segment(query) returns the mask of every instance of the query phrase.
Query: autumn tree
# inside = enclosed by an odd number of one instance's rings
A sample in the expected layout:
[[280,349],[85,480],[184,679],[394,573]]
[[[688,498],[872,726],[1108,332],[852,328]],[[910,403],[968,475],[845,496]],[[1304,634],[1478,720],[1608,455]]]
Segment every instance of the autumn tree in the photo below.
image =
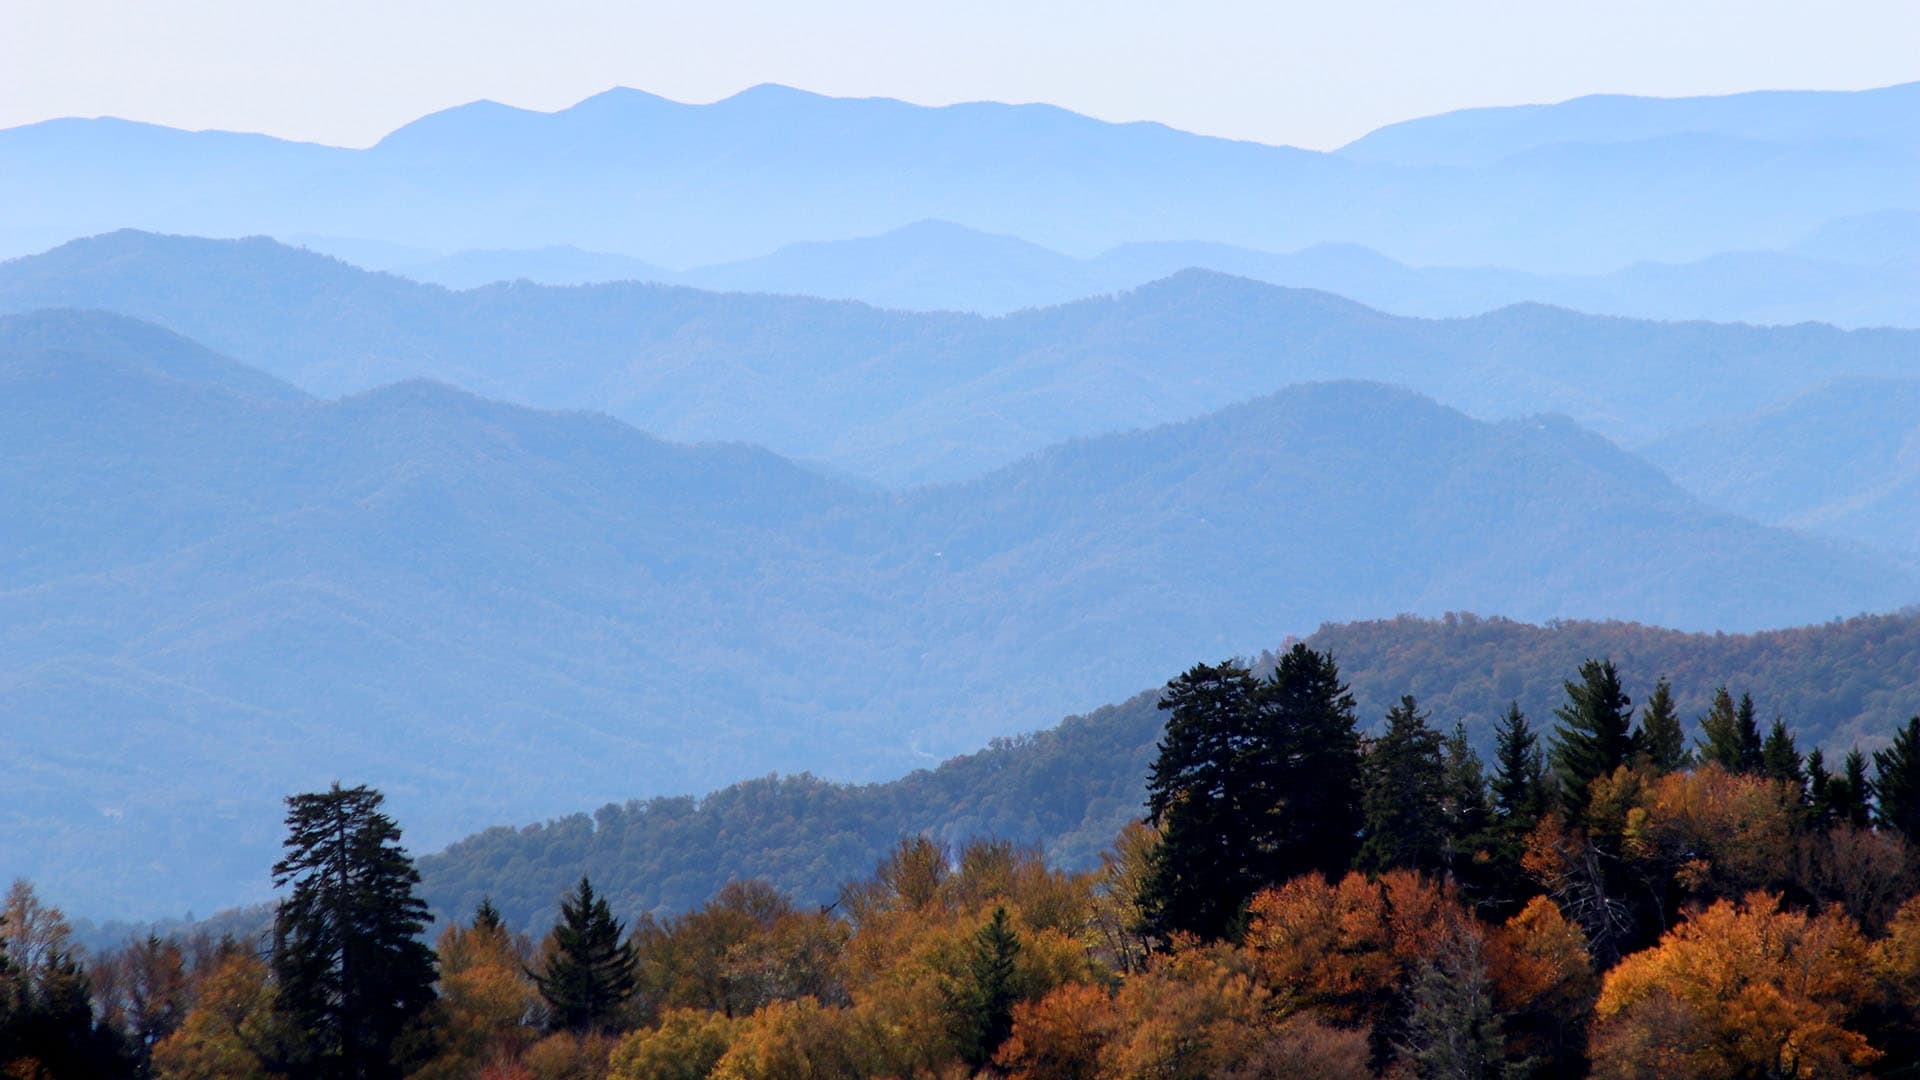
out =
[[303,1036],[291,1070],[298,1076],[360,1080],[402,1076],[423,1047],[403,1043],[434,999],[435,957],[419,939],[431,917],[414,890],[420,877],[400,843],[400,828],[379,809],[384,796],[369,787],[342,788],[337,782],[327,791],[288,798],[286,854],[272,869],[275,886],[292,890],[277,909],[273,961],[280,1010]]
[[482,900],[469,926],[449,925],[435,944],[439,962],[439,1000],[436,1011],[439,1050],[433,1060],[413,1075],[412,1080],[459,1080],[518,1059],[533,1040],[534,1027],[541,999],[527,971],[531,951],[523,936],[511,933],[490,901]]
[[583,875],[579,883],[562,898],[559,921],[551,932],[544,966],[534,977],[539,993],[548,1006],[548,1030],[583,1033],[607,1030],[617,1011],[635,991],[635,959],[631,943],[622,940],[623,929],[604,897],[596,896],[589,878]]
[[1869,946],[1851,920],[1836,911],[1812,915],[1782,909],[1774,896],[1756,893],[1743,902],[1719,901],[1666,934],[1656,947],[1628,956],[1606,976],[1597,1005],[1592,1051],[1595,1077],[1741,1076],[1851,1077],[1881,1056],[1854,1025],[1874,990],[1866,972]]
[[1582,822],[1589,800],[1589,786],[1598,778],[1609,776],[1632,757],[1637,747],[1632,726],[1632,702],[1621,687],[1618,671],[1611,660],[1588,660],[1580,668],[1580,681],[1563,683],[1567,701],[1554,712],[1559,721],[1549,755],[1559,786],[1558,796],[1571,821]]

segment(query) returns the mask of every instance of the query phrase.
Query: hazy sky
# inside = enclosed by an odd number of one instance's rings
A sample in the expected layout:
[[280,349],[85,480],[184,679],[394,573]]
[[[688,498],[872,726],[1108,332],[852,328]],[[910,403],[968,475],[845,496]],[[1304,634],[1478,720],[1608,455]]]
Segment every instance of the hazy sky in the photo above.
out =
[[1150,119],[1205,133],[1330,148],[1387,122],[1466,106],[1558,100],[1596,91],[1675,95],[1771,88],[1861,88],[1920,79],[1920,0],[1314,0],[1160,0],[915,2],[911,0],[680,0],[326,0],[0,0],[0,127],[65,115],[116,115],[180,126],[247,130],[346,145],[364,145],[420,114],[483,97],[531,108],[556,109],[617,84],[685,101],[710,101],[763,81],[845,96],[885,95],[933,105],[963,100],[1047,101],[1110,120]]

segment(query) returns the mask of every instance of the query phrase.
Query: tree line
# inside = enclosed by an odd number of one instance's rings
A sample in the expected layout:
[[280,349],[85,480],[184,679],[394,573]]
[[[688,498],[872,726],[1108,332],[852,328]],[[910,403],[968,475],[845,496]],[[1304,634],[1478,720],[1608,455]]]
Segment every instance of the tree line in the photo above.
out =
[[16,883],[0,925],[0,1076],[573,1079],[683,1077],[1240,1077],[1889,1076],[1920,1065],[1920,716],[1873,754],[1802,752],[1784,718],[1764,722],[1751,695],[1716,687],[1692,741],[1664,678],[1636,705],[1610,660],[1582,663],[1548,726],[1510,706],[1483,761],[1462,728],[1439,729],[1414,697],[1401,698],[1368,735],[1332,655],[1297,645],[1259,676],[1237,662],[1195,665],[1162,690],[1167,721],[1148,779],[1147,805],[1089,872],[1050,867],[1036,849],[987,838],[952,847],[910,835],[829,905],[801,905],[761,881],[735,881],[683,915],[621,919],[587,877],[575,882],[542,941],[512,932],[489,901],[428,944],[418,876],[374,790],[339,787],[290,799],[275,930],[265,941],[143,939],[85,961],[68,943],[61,916]]

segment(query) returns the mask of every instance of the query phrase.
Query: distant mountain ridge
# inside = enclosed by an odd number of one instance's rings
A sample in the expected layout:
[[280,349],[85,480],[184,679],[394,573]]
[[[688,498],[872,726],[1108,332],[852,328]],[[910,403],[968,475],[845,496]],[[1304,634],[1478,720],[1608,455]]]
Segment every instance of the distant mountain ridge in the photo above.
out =
[[897,772],[1131,691],[1203,656],[1247,651],[1331,619],[1480,608],[1535,618],[1617,615],[1693,627],[1749,628],[1825,619],[1920,598],[1920,579],[1898,566],[1708,511],[1647,465],[1562,419],[1482,423],[1403,390],[1355,382],[1304,385],[1177,425],[1066,443],[973,481],[892,495],[838,483],[749,446],[667,444],[601,415],[528,411],[415,380],[328,402],[248,389],[223,365],[161,365],[180,339],[107,316],[62,314],[0,319],[0,345],[60,318],[88,349],[0,351],[0,503],[27,508],[0,545],[0,696],[16,765],[0,831],[11,865],[81,911],[172,913],[260,895],[282,794],[345,777],[386,788],[416,844],[434,847],[479,820],[541,817],[587,802],[696,790],[775,769],[860,779]]
[[683,441],[747,440],[887,485],[964,480],[1066,439],[1181,420],[1299,382],[1356,377],[1407,386],[1485,419],[1561,412],[1623,444],[1636,445],[1688,426],[1729,418],[1835,377],[1904,377],[1920,355],[1920,331],[1665,324],[1580,315],[1537,305],[1519,305],[1469,319],[1435,321],[1392,317],[1338,297],[1192,270],[1124,294],[997,318],[877,310],[856,303],[623,284],[561,288],[514,284],[453,293],[262,240],[215,241],[126,232],[81,241],[0,266],[0,313],[52,307],[102,308],[154,321],[321,396],[345,395],[403,379],[428,376],[491,397],[542,407],[603,410],[660,436]]
[[1125,244],[1088,259],[1076,259],[1012,237],[986,235],[946,222],[920,222],[873,237],[792,245],[756,259],[675,271],[624,257],[569,248],[465,253],[383,267],[410,279],[462,289],[518,280],[558,286],[636,280],[701,288],[857,300],[889,309],[962,311],[994,315],[1131,290],[1190,268],[1211,270],[1282,286],[1328,291],[1393,314],[1423,317],[1470,317],[1519,302],[1538,302],[1594,314],[1673,320],[1695,319],[1777,325],[1819,321],[1846,328],[1877,326],[1920,328],[1920,213],[1874,215],[1875,238],[1858,236],[1865,221],[1833,221],[1789,250],[1726,253],[1680,264],[1643,263],[1598,275],[1542,275],[1490,268],[1411,267],[1357,245],[1320,244],[1284,255],[1219,244],[1161,242]]
[[[1537,271],[1598,271],[1644,260],[1681,261],[1727,251],[1773,249],[1835,217],[1920,207],[1920,160],[1910,126],[1912,86],[1819,97],[1819,123],[1757,124],[1713,101],[1689,106],[1698,121],[1607,124],[1597,137],[1586,104],[1409,121],[1331,155],[1199,136],[1148,123],[1107,124],[1049,106],[979,103],[928,108],[882,99],[837,99],[766,85],[708,105],[684,105],[635,90],[615,89],[550,114],[478,102],[418,119],[362,151],[216,132],[184,132],[118,120],[58,120],[0,132],[0,238],[15,236],[13,251],[123,227],[211,235],[337,235],[444,251],[577,246],[679,267],[742,260],[793,242],[873,235],[916,221],[939,218],[1082,255],[1131,241],[1199,241],[1287,251],[1322,242],[1358,243],[1417,264],[1512,266]],[[1471,163],[1443,163],[1431,146],[1483,145]],[[1667,115],[1680,103],[1632,101],[1618,107]]]

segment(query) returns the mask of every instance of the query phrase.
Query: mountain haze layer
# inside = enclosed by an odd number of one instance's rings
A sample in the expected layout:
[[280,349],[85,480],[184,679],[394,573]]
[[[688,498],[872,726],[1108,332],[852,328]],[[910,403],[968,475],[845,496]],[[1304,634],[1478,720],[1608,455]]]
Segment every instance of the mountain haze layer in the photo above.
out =
[[[1245,652],[1331,619],[1479,608],[1529,617],[1623,616],[1693,628],[1755,629],[1897,606],[1920,595],[1920,581],[1897,566],[1706,510],[1648,465],[1562,419],[1483,423],[1404,390],[1353,382],[1301,386],[1180,424],[1064,444],[973,481],[890,495],[833,481],[752,447],[667,444],[602,415],[529,411],[418,380],[322,402],[117,317],[66,313],[0,321],[6,423],[0,425],[0,499],[27,508],[0,552],[0,713],[19,719],[9,754],[20,764],[0,842],[24,872],[80,910],[175,912],[262,894],[280,795],[342,778],[385,788],[418,844],[438,845],[480,820],[541,817],[587,802],[695,790],[774,769],[879,777],[1128,693],[1203,656]],[[40,349],[49,322],[86,348]]]
[[262,240],[214,241],[127,232],[99,237],[0,265],[0,313],[51,307],[103,308],[154,321],[322,396],[346,395],[415,376],[438,379],[487,396],[543,407],[602,410],[661,436],[683,441],[744,440],[888,485],[968,479],[1060,440],[1184,419],[1301,381],[1357,377],[1404,385],[1486,420],[1556,411],[1630,446],[1691,426],[1733,418],[1833,377],[1906,377],[1920,357],[1920,331],[1666,324],[1589,316],[1528,304],[1456,321],[1395,318],[1324,293],[1284,289],[1208,272],[1186,272],[1125,294],[997,318],[883,311],[850,302],[714,293],[638,283],[564,288],[514,284],[453,293]]

